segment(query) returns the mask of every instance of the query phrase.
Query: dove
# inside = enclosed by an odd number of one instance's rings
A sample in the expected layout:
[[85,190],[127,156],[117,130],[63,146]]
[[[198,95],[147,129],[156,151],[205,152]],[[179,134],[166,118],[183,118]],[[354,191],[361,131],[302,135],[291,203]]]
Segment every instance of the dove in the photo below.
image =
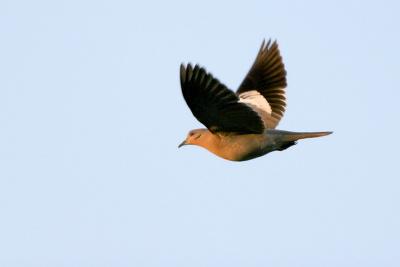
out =
[[224,159],[232,161],[244,161],[253,159],[274,151],[282,151],[296,144],[298,140],[325,136],[331,134],[331,131],[311,132],[295,132],[275,129],[286,111],[285,89],[287,85],[286,72],[278,46],[277,41],[271,42],[270,38],[267,42],[263,41],[255,60],[252,66],[242,82],[236,92],[229,89],[211,74],[198,65],[180,64],[180,81],[183,97],[195,118],[207,128],[190,130],[186,138],[178,147],[186,145],[194,145],[199,146]]

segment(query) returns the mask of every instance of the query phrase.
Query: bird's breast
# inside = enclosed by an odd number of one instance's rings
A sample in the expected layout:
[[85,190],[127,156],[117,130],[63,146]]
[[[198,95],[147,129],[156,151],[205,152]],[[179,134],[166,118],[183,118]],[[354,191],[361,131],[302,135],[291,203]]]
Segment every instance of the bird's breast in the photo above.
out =
[[225,159],[233,161],[243,161],[248,160],[264,155],[269,152],[273,151],[273,144],[270,144],[270,140],[268,139],[268,135],[262,134],[250,134],[246,135],[232,135],[222,136],[218,139],[213,147],[207,149],[211,152]]

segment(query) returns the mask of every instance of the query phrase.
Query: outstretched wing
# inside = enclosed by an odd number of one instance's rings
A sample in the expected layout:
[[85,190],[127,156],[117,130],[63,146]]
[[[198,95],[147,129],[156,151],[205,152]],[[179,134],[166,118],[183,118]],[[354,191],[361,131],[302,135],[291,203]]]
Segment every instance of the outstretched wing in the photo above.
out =
[[266,128],[275,128],[284,114],[286,105],[285,90],[286,84],[286,73],[279,50],[277,42],[275,40],[272,44],[270,39],[267,43],[263,42],[254,63],[237,91],[237,94],[241,100],[243,102],[247,104],[255,110],[262,118]]
[[239,98],[234,92],[230,90],[202,68],[197,65],[193,68],[189,63],[186,67],[182,64],[180,68],[180,77],[182,92],[185,100],[192,112],[194,116],[212,132],[230,132],[238,134],[261,133],[265,130],[261,117],[252,109],[248,105],[239,102]]

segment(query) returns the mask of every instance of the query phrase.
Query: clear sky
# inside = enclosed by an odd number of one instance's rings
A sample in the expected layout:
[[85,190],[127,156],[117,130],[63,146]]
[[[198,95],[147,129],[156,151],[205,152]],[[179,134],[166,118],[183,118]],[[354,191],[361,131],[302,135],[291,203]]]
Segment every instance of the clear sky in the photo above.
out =
[[[1,0],[0,8],[0,266],[141,266],[145,267],[160,266],[308,266],[400,266],[400,206],[399,137],[400,3],[395,1],[244,1],[240,4],[229,1],[33,1]],[[276,152],[248,162],[236,163],[225,161],[198,147],[176,148],[190,129],[201,127],[189,110],[181,96],[178,71],[180,62],[200,63],[232,89],[236,89],[253,61],[263,38],[277,38],[288,74],[287,111],[278,129],[298,131],[333,130],[334,134],[328,137],[303,141],[283,152]]]

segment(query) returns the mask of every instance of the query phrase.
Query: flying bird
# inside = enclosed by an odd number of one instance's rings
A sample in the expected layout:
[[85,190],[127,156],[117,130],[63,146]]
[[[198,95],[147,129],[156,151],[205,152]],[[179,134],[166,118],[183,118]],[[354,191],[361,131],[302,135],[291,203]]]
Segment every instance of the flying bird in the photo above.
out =
[[204,148],[224,159],[234,161],[244,161],[259,157],[273,151],[282,151],[296,144],[296,140],[325,136],[333,132],[292,132],[275,129],[284,114],[286,107],[285,89],[287,85],[286,78],[286,72],[276,40],[273,42],[264,40],[253,64],[243,81],[235,93],[228,88],[199,65],[181,64],[180,69],[180,81],[183,96],[193,115],[207,128],[191,130],[183,142],[178,146],[189,145],[196,145]]

